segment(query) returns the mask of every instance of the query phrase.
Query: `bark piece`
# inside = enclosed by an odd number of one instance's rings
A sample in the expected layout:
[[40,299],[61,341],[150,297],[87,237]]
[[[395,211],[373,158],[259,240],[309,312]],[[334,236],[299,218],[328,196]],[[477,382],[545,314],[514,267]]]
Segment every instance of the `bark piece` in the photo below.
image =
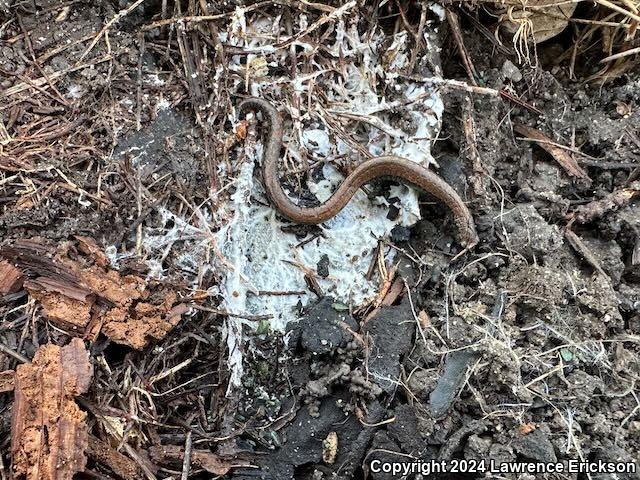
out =
[[[191,452],[191,464],[203,469],[212,474],[217,475],[223,475],[227,474],[234,464],[213,452],[206,450],[193,449]],[[150,457],[158,463],[182,463],[184,455],[184,448],[174,445],[163,445],[161,446],[154,446],[149,449]]]
[[140,469],[136,462],[119,452],[103,441],[93,436],[89,436],[87,454],[95,461],[106,465],[119,477],[125,480],[135,480],[142,477]]
[[8,392],[14,390],[15,380],[15,370],[8,370],[0,372],[0,392]]
[[[61,327],[93,341],[101,331],[112,340],[139,350],[145,348],[151,340],[160,340],[180,321],[181,317],[188,309],[185,305],[177,302],[177,294],[168,288],[159,295],[149,289],[147,283],[143,278],[133,275],[122,276],[118,271],[108,268],[108,259],[90,237],[77,237],[77,245],[66,243],[56,248],[36,241],[25,240],[0,250],[0,255],[16,263],[18,270],[22,270],[30,278],[23,283],[30,296],[39,302],[46,317]],[[151,296],[160,299],[152,303]]]
[[81,339],[75,338],[66,346],[62,347],[51,344],[43,346],[36,352],[32,363],[17,366],[15,377],[15,397],[12,415],[12,467],[16,476],[25,476],[27,480],[59,480],[71,478],[76,472],[83,471],[86,463],[85,451],[88,444],[88,430],[85,422],[86,413],[80,410],[73,398],[88,391],[93,372],[88,353]]
[[0,261],[0,294],[8,294],[17,292],[22,288],[23,282],[23,275],[18,269],[6,261]]

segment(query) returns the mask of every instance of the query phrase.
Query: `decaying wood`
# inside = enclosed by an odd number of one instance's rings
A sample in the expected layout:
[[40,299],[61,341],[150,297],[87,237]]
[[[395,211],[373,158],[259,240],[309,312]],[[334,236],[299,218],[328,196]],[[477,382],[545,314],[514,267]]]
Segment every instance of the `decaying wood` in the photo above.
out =
[[87,391],[93,374],[88,352],[81,339],[75,338],[66,346],[62,347],[51,344],[43,346],[36,352],[32,363],[17,366],[15,377],[15,397],[12,415],[11,447],[13,471],[18,476],[25,476],[27,480],[70,479],[77,472],[83,471],[86,463],[85,451],[88,444],[88,430],[85,422],[86,413],[80,410],[73,398]]
[[8,392],[13,390],[15,385],[15,370],[6,370],[1,372],[0,373],[0,392]]
[[[21,241],[0,250],[0,255],[16,265],[18,272],[28,277],[24,282],[24,287],[32,298],[37,300],[48,320],[74,334],[94,340],[101,331],[112,340],[136,349],[144,349],[151,339],[158,340],[164,337],[179,321],[188,308],[185,304],[178,302],[176,293],[172,290],[165,290],[158,297],[162,299],[153,303],[146,300],[152,295],[145,279],[134,275],[121,276],[119,272],[108,267],[108,259],[92,239],[85,237],[77,237],[77,244],[65,244],[55,248],[36,241]],[[69,255],[69,250],[75,251],[73,255]]]
[[89,436],[87,454],[91,459],[107,466],[120,478],[124,480],[135,480],[141,477],[141,470],[135,462],[113,448],[105,442],[93,436]]
[[[191,461],[192,465],[199,467],[215,475],[225,475],[235,464],[208,450],[196,449],[191,450]],[[158,463],[182,463],[184,455],[184,448],[174,445],[152,446],[149,450],[152,459]]]
[[19,270],[8,262],[6,261],[0,261],[0,294],[7,294],[16,292],[22,288],[23,280],[23,276]]
[[78,246],[79,250],[86,254],[94,259],[95,263],[101,267],[107,267],[109,263],[109,259],[99,246],[96,244],[95,240],[89,237],[76,235],[75,237],[78,242]]
[[603,199],[593,201],[587,204],[577,207],[569,216],[570,223],[586,223],[601,217],[606,213],[617,209],[627,204],[634,198],[640,196],[640,181],[630,183],[628,187],[613,192],[607,195]]

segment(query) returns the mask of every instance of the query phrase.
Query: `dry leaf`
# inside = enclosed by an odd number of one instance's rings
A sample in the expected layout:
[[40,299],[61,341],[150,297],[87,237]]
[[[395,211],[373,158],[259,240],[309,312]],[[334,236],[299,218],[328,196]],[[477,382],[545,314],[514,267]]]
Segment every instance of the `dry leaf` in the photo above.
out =
[[520,124],[514,124],[514,130],[518,133],[528,138],[537,142],[539,146],[549,153],[565,170],[569,175],[592,182],[587,173],[582,169],[569,151],[560,147],[556,146],[554,141],[536,129]]
[[530,8],[542,4],[549,4],[548,0],[529,0],[526,4],[525,8],[514,7],[502,16],[506,19],[501,25],[509,32],[514,34],[526,24],[525,27],[530,30],[533,36],[535,43],[540,43],[552,38],[562,32],[567,26],[576,8],[577,3],[566,3],[558,5],[552,5],[536,8]]

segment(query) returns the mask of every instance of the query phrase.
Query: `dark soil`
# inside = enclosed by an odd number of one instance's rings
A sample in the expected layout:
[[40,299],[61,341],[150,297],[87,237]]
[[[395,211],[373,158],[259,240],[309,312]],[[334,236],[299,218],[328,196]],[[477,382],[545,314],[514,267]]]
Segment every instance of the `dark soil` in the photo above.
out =
[[[462,33],[481,86],[510,92],[516,99],[444,89],[445,116],[435,151],[440,174],[467,199],[481,237],[479,246],[455,260],[448,224],[441,232],[441,212],[425,202],[424,218],[410,230],[398,229],[392,240],[404,252],[417,252],[422,262],[400,255],[399,272],[409,288],[373,315],[326,298],[300,308],[300,320],[286,332],[249,331],[242,389],[228,389],[228,355],[221,299],[207,291],[225,275],[190,260],[200,234],[166,211],[177,212],[200,228],[206,222],[191,211],[228,183],[221,165],[231,165],[236,150],[220,147],[235,137],[225,115],[234,101],[226,85],[209,83],[207,75],[233,56],[233,48],[219,43],[216,29],[230,21],[228,15],[186,30],[142,28],[159,19],[161,5],[151,1],[129,12],[91,47],[91,40],[128,2],[20,1],[0,15],[0,119],[12,141],[0,144],[0,234],[3,246],[38,236],[58,243],[82,235],[93,237],[123,274],[145,275],[162,268],[162,282],[199,306],[162,340],[139,353],[102,337],[88,345],[95,373],[89,390],[78,403],[87,412],[90,435],[138,463],[140,478],[181,478],[183,452],[173,457],[148,453],[162,444],[215,454],[217,470],[204,460],[193,461],[188,478],[253,479],[401,478],[370,471],[371,461],[490,460],[497,462],[565,462],[571,459],[640,462],[640,208],[634,199],[640,168],[640,71],[631,71],[607,82],[583,81],[599,68],[593,49],[580,56],[574,79],[557,55],[573,46],[570,32],[537,46],[538,66],[516,66],[516,56],[503,53],[462,15]],[[31,358],[41,344],[67,345],[72,335],[47,321],[23,291],[6,295],[0,303],[0,348]],[[568,147],[591,181],[573,178],[544,148],[514,132],[514,123],[534,127],[557,143]],[[446,22],[442,29],[444,77],[469,82]],[[10,470],[10,418],[14,394],[3,393],[0,401],[4,479]],[[121,478],[104,457],[91,452],[83,478]],[[640,473],[620,474],[504,475],[500,478],[640,479]],[[283,2],[265,2],[262,13],[290,18],[301,12]],[[379,21],[401,26],[396,3],[381,8]],[[629,198],[596,212],[592,203],[629,190]],[[13,370],[19,362],[14,354],[0,352],[0,370]],[[170,242],[140,243],[140,225],[149,240],[154,232],[173,238]],[[416,28],[420,13],[412,2],[399,2]],[[232,11],[237,1],[211,7],[210,15]],[[481,473],[408,478],[484,478]],[[180,48],[210,54],[210,64]],[[168,17],[188,12],[170,5]],[[309,9],[310,24],[323,12]],[[472,135],[462,127],[472,120]],[[576,216],[582,206],[591,213]],[[337,448],[327,439],[336,435]]]

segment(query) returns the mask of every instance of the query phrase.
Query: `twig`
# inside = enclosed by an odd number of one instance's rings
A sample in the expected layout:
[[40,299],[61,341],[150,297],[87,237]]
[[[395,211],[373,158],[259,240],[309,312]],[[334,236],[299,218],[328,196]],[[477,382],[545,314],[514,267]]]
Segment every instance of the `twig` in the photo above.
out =
[[192,442],[192,431],[188,430],[186,435],[185,446],[183,461],[181,480],[188,480],[190,469],[191,464]]
[[37,60],[35,54],[31,40],[28,32],[24,26],[22,19],[20,15],[17,16],[18,23],[25,36],[25,43],[28,49],[30,55],[35,66],[42,76],[46,79],[52,90],[56,93],[57,97],[56,100],[66,107],[69,107],[69,104],[58,90],[54,85],[40,65]]
[[0,343],[0,351],[8,355],[21,362],[22,363],[31,363],[31,361],[26,357],[14,350],[10,348],[2,343]]
[[640,196],[640,182],[632,182],[628,188],[620,189],[608,194],[603,198],[578,207],[566,217],[569,221],[569,225],[574,222],[581,223],[587,223],[599,218],[608,212],[613,211],[629,203],[634,198]]
[[600,60],[600,63],[605,63],[611,61],[628,56],[635,54],[640,53],[640,47],[636,47],[610,56],[604,58],[604,59]]
[[408,72],[413,71],[418,57],[418,52],[421,46],[423,38],[424,30],[427,20],[427,14],[428,8],[426,2],[421,2],[421,12],[419,24],[417,33],[416,38],[416,45],[412,48],[410,60],[407,69]]
[[35,80],[32,80],[28,83],[24,82],[13,86],[0,93],[0,98],[8,97],[29,89],[34,88],[41,87],[51,81],[60,78],[69,73],[96,65],[96,64],[108,61],[114,58],[113,55],[107,55],[92,62],[74,66],[70,68],[50,74],[48,79],[44,77],[41,77]]
[[419,48],[419,43],[420,39],[417,33],[412,26],[408,20],[405,12],[400,1],[401,0],[396,0],[396,4],[401,18],[404,25],[408,32],[413,36],[415,43],[415,49]]
[[[236,11],[232,11],[214,15],[185,16],[175,17],[154,22],[144,26],[141,29],[143,32],[164,26],[179,23],[194,23],[205,22],[222,19],[233,15]],[[266,1],[259,2],[243,8],[244,13],[252,11],[274,3],[270,0],[264,0]]]
[[218,314],[218,315],[244,319],[252,321],[268,320],[274,317],[271,315],[256,315],[242,314],[230,312],[224,310],[211,308],[195,304],[191,304],[190,307],[194,308],[194,309],[208,312]]
[[122,446],[129,456],[135,461],[136,461],[139,466],[147,478],[149,480],[157,480],[157,478],[147,465],[147,462],[143,461],[143,460],[138,453],[132,446],[125,442]]
[[600,4],[625,15],[639,23],[640,21],[640,16],[637,15],[631,12],[626,10],[619,6],[607,0],[595,0],[596,3]]
[[64,179],[66,183],[58,183],[59,186],[65,189],[81,195],[84,195],[93,200],[104,204],[109,206],[113,205],[111,201],[107,199],[100,197],[85,190],[81,188],[73,182],[57,168],[53,169],[58,173],[60,177]]
[[358,419],[363,426],[368,427],[377,427],[395,422],[396,421],[396,417],[394,416],[376,423],[368,423],[358,416]]
[[142,70],[143,58],[145,51],[145,38],[143,33],[140,33],[138,37],[139,41],[139,55],[137,69],[137,81],[136,104],[136,131],[140,131],[142,127],[141,126],[142,98]]
[[564,233],[565,233],[565,237],[570,245],[575,249],[578,254],[582,256],[587,263],[588,263],[596,270],[605,277],[609,278],[608,274],[604,271],[599,261],[587,246],[578,235],[570,229],[566,229]]
[[283,296],[298,295],[302,295],[306,294],[306,291],[275,291],[259,290],[258,293],[259,296]]
[[340,17],[357,5],[357,1],[353,0],[348,2],[340,7],[325,15],[304,30],[283,41],[276,44],[273,47],[278,49],[287,47],[299,39],[307,35],[316,30],[325,24],[335,19]]
[[522,100],[515,95],[511,93],[505,89],[501,89],[499,92],[500,96],[520,106],[521,106],[538,115],[543,115],[543,112],[534,106]]
[[326,110],[330,113],[356,121],[362,121],[380,130],[393,138],[400,138],[404,137],[404,132],[398,129],[396,129],[379,118],[365,113],[334,110]]
[[497,50],[498,50],[505,55],[514,55],[515,53],[512,49],[507,47],[500,42],[493,33],[485,26],[481,23],[472,15],[463,8],[459,9],[467,19],[471,22],[478,32],[482,35],[495,46]]
[[438,77],[423,77],[415,75],[402,75],[407,79],[419,82],[423,82],[456,89],[468,92],[469,93],[473,93],[498,97],[501,95],[502,91],[487,87],[482,87],[475,85],[471,85],[463,81],[450,79],[445,79]]
[[453,35],[455,41],[464,66],[467,72],[469,79],[474,86],[478,86],[475,79],[477,75],[475,68],[464,44],[464,40],[461,31],[457,14],[448,8],[445,8],[446,16],[447,20],[452,31]]

